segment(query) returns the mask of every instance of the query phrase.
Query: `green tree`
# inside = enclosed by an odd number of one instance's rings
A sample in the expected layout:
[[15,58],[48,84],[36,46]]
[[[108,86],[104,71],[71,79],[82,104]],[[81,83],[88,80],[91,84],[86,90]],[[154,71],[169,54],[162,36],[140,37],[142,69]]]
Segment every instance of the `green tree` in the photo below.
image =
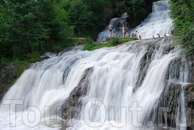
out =
[[[25,58],[28,53],[38,52],[47,50],[48,51],[56,47],[64,47],[68,46],[71,40],[72,34],[72,27],[68,25],[68,15],[66,11],[61,7],[61,2],[57,0],[54,1],[50,0],[37,0],[39,1],[31,0],[7,0],[3,3],[0,4],[2,5],[0,8],[1,11],[0,16],[0,39],[1,47],[3,48],[1,56],[7,56],[17,58]],[[5,53],[5,49],[9,49],[9,54]]]
[[178,43],[184,48],[185,48],[187,54],[193,54],[194,52],[194,18],[193,20],[194,14],[194,5],[193,0],[188,0],[186,1],[182,0],[176,1],[178,0],[171,0],[171,15],[174,21],[175,26],[174,33],[179,36],[179,38],[178,36],[179,41]]
[[74,30],[76,34],[76,35],[81,36],[85,35],[89,35],[91,36],[93,32],[98,32],[98,28],[102,26],[104,21],[102,20],[104,16],[104,10],[105,0],[74,0],[70,2],[71,7],[69,8],[68,6],[68,10],[70,17],[71,25],[73,25],[75,27]]
[[115,14],[118,18],[119,17],[123,14],[121,13],[127,12],[129,15],[129,19],[132,27],[136,26],[137,25],[147,17],[150,12],[151,14],[152,8],[152,3],[157,0],[119,0],[121,1],[113,0],[109,0],[112,1],[115,6],[115,10],[114,8]]
[[28,1],[24,2],[20,0],[21,1],[8,1],[8,3],[5,3],[5,7],[3,9],[4,13],[2,14],[1,21],[1,36],[2,42],[9,44],[11,46],[13,54],[13,57],[23,57],[25,53],[26,54],[33,51],[33,50],[37,49],[39,42],[39,40],[45,37],[46,35],[46,31],[42,26],[41,24],[36,21],[37,17],[36,15],[37,11],[39,11],[36,5],[36,1]]

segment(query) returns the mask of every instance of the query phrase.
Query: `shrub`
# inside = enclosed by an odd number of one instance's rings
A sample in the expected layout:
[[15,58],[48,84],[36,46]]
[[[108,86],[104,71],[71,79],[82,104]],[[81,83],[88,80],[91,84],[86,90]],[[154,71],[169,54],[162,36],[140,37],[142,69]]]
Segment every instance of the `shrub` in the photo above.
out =
[[106,40],[112,45],[115,46],[122,43],[121,42],[121,41],[119,37],[111,37]]
[[110,44],[114,46],[127,42],[134,40],[138,40],[139,39],[135,37],[131,37],[125,38],[124,39],[119,37],[111,37],[106,39]]
[[111,37],[106,39],[107,43],[106,44],[102,44],[92,41],[90,40],[92,39],[85,40],[87,41],[85,46],[84,49],[85,50],[92,50],[104,47],[110,47],[114,46],[127,42],[134,40],[138,40],[138,38],[134,37],[129,37],[124,39],[119,37]]

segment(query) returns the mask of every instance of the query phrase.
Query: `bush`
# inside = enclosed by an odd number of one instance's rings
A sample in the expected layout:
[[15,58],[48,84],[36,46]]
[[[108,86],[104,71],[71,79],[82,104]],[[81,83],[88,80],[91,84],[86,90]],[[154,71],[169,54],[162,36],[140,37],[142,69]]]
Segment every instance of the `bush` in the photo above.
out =
[[106,41],[107,43],[106,44],[102,44],[95,42],[91,39],[90,38],[87,40],[85,41],[87,41],[85,46],[84,49],[85,50],[91,50],[98,49],[104,47],[110,47],[118,45],[124,43],[135,40],[138,40],[138,38],[134,37],[125,38],[125,39],[118,37],[109,37],[111,38],[107,38]]
[[190,4],[193,3],[193,0],[186,0],[188,1],[182,0],[171,0],[171,16],[173,20],[175,27],[174,31],[173,29],[173,34],[176,34],[178,37],[178,41],[177,43],[181,45],[184,49],[185,47],[185,53],[188,55],[194,54],[194,18],[193,20],[194,14],[194,4]]
[[115,46],[122,43],[121,42],[121,41],[119,37],[111,37],[106,40],[112,45]]
[[95,44],[87,44],[84,46],[84,50],[93,50],[93,48],[97,45]]
[[180,40],[182,47],[186,48],[185,51],[187,55],[192,54],[194,54],[194,30],[191,30],[189,31],[180,37],[181,41]]
[[105,39],[113,46],[114,46],[127,42],[134,40],[138,40],[139,39],[135,37],[123,38],[125,39],[118,37],[112,37]]
[[96,44],[93,40],[92,38],[88,37],[87,39],[86,37],[85,43],[84,50],[93,50],[93,49],[96,45]]

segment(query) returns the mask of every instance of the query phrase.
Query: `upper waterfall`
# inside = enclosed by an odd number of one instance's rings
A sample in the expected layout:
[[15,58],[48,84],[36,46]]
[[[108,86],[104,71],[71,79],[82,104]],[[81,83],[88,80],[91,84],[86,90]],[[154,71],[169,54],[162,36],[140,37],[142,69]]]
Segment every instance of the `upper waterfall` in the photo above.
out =
[[[123,23],[126,27],[126,37],[134,36],[133,35],[136,31],[138,36],[140,35],[142,39],[152,38],[154,37],[158,37],[158,33],[161,37],[168,36],[170,36],[173,28],[173,22],[171,18],[170,19],[169,11],[170,13],[169,6],[170,6],[168,2],[169,1],[156,1],[158,2],[154,2],[152,8],[152,12],[141,24],[136,27],[130,32],[128,22],[127,24],[126,19],[122,18],[114,18],[109,22],[113,24],[113,31],[115,36],[123,37],[122,36],[122,28],[121,30]],[[103,31],[99,33],[97,40],[97,41],[101,41],[106,39],[106,38],[110,37],[110,34],[108,26],[106,26],[106,27]],[[119,23],[121,24],[118,24]]]
[[156,37],[158,37],[158,34],[162,37],[171,35],[171,32],[173,28],[173,22],[171,18],[170,19],[169,11],[170,13],[169,7],[170,5],[165,1],[158,1],[153,3],[152,12],[144,21],[131,32],[131,36],[133,36],[133,33],[137,31],[137,35],[139,35],[144,39]]

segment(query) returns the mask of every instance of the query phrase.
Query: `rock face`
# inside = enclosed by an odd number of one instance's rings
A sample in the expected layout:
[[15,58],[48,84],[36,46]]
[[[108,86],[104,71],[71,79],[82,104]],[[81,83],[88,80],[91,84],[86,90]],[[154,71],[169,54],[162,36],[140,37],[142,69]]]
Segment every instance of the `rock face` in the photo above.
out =
[[113,34],[113,36],[122,37],[122,26],[126,27],[125,28],[125,37],[129,37],[130,35],[130,28],[128,23],[126,19],[128,16],[128,14],[124,13],[123,14],[121,17],[112,18],[109,23],[102,32],[101,31],[98,35],[97,41],[103,41],[110,37],[109,24],[112,24],[113,26],[113,30],[112,28]]
[[[180,113],[181,107],[181,93],[185,92],[184,93],[184,96],[186,112],[186,120],[187,130],[194,130],[194,86],[193,82],[194,74],[193,64],[194,62],[193,58],[186,58],[185,61],[181,61],[181,60],[182,59],[178,58],[173,61],[172,62],[169,67],[168,70],[166,77],[166,79],[169,79],[170,76],[170,78],[175,80],[175,82],[172,82],[167,80],[166,87],[166,88],[163,93],[161,98],[161,102],[159,103],[159,107],[163,107],[166,108],[167,120],[167,122],[168,126],[176,128],[177,127],[179,127],[179,124],[184,122],[179,121],[178,117]],[[177,82],[182,75],[181,75],[179,71],[180,71],[184,64],[187,64],[188,69],[189,67],[188,74],[189,72],[188,79],[189,84],[181,84],[178,82]],[[163,119],[163,123],[165,122]],[[168,74],[171,73],[171,75]]]
[[186,107],[188,108],[187,113],[187,117],[188,125],[190,130],[194,130],[194,84],[189,84],[188,86],[187,84],[185,91],[186,89],[185,95],[186,93],[186,104],[187,102],[186,106],[187,105]]
[[18,64],[16,63],[13,63],[9,64],[10,65],[4,67],[1,69],[0,70],[0,99],[2,99],[2,98],[7,91],[9,89],[13,82],[13,79],[14,81],[17,77],[18,68]]
[[189,82],[194,83],[194,57],[192,56],[188,58],[188,61],[192,61],[190,62],[189,75]]
[[62,106],[61,110],[59,114],[61,115],[63,119],[71,119],[78,116],[81,109],[82,103],[81,105],[80,98],[86,95],[89,85],[88,79],[93,69],[92,68],[88,68],[85,72],[85,74],[80,82],[77,87],[74,88],[67,99],[64,102]]
[[[185,102],[186,114],[187,126],[187,130],[194,130],[194,84],[189,84],[185,85],[170,83],[172,84],[167,85],[167,89],[163,92],[163,96],[161,97],[161,101],[159,106],[162,108],[165,108],[167,115],[167,125],[171,127],[175,127],[175,128],[181,123],[185,123],[177,120],[178,112],[181,108],[180,107],[181,103],[180,99],[182,90],[182,86],[184,88]],[[164,124],[164,119],[163,122]]]

